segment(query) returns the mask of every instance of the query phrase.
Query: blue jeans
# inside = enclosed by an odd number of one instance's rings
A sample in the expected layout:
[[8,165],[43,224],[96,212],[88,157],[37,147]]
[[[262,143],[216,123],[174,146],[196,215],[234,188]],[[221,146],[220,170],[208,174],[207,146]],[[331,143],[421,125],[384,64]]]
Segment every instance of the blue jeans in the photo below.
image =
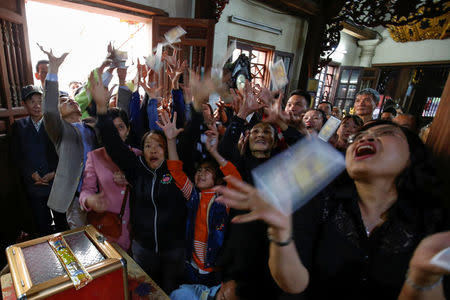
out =
[[218,272],[211,272],[207,274],[202,274],[198,272],[198,270],[193,267],[189,262],[185,262],[185,271],[186,275],[187,283],[192,284],[198,284],[208,286],[208,287],[215,286],[221,283],[220,273]]
[[209,288],[206,286],[199,284],[182,284],[178,289],[174,291],[169,295],[172,300],[210,300],[214,299],[217,292],[220,288],[220,284],[216,286]]

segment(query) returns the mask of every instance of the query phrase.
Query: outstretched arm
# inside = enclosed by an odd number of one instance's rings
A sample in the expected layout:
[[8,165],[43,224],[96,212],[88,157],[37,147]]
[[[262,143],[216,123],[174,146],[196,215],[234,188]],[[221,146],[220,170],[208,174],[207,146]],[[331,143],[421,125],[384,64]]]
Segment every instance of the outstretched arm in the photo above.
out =
[[168,154],[169,160],[179,160],[179,159],[176,147],[176,139],[179,133],[183,131],[185,129],[181,128],[176,128],[176,125],[177,115],[175,111],[174,116],[172,122],[167,112],[163,111],[161,114],[161,124],[160,122],[156,122],[158,126],[160,126],[164,132],[166,136],[168,145]]
[[43,47],[38,44],[39,48],[48,56],[49,64],[49,70],[45,84],[45,88],[43,106],[43,119],[46,130],[50,138],[54,144],[58,144],[61,140],[63,129],[63,122],[60,115],[58,107],[59,95],[58,80],[57,76],[59,68],[69,53],[65,53],[58,57],[53,54],[53,50],[46,51]]
[[[96,80],[92,71],[89,78],[90,85],[89,89],[97,108],[98,121],[96,126],[99,128],[101,136],[108,154],[121,170],[127,175],[127,179],[130,180],[130,176],[133,176],[136,167],[139,163],[137,157],[121,139],[116,129],[110,116],[107,115],[107,107],[109,99],[109,93],[102,83]],[[102,77],[100,73],[98,77]]]
[[228,175],[225,179],[227,183],[233,185],[234,189],[220,186],[215,189],[221,195],[215,200],[238,210],[250,210],[249,213],[237,216],[232,219],[232,223],[243,223],[258,220],[262,220],[268,224],[268,231],[271,242],[270,247],[269,266],[272,276],[280,288],[289,293],[299,293],[305,290],[309,282],[309,273],[301,261],[294,243],[292,241],[292,223],[291,216],[282,213],[266,202],[255,188],[250,185]]
[[166,136],[168,145],[168,158],[167,165],[170,172],[174,178],[177,186],[182,192],[186,200],[189,200],[194,186],[193,184],[186,175],[183,171],[183,163],[179,159],[176,147],[176,138],[180,132],[184,131],[182,128],[178,129],[176,127],[177,114],[175,111],[174,116],[172,121],[171,121],[167,112],[164,111],[161,115],[161,123],[158,122],[158,124],[163,130]]

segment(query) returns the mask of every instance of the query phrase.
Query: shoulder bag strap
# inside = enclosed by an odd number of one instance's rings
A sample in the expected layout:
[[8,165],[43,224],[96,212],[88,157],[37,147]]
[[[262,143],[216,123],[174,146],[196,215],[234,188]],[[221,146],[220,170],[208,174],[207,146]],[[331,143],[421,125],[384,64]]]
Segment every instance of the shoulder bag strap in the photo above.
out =
[[129,190],[130,188],[128,184],[126,186],[125,194],[124,192],[124,197],[122,203],[121,210],[119,216],[119,218],[122,222],[122,218],[124,214],[125,209],[128,196]]

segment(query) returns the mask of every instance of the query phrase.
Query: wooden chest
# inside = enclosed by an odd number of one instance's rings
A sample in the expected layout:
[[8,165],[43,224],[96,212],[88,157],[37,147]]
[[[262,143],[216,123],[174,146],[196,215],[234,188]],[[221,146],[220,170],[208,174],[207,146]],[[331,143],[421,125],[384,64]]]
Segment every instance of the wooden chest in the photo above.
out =
[[[126,261],[100,233],[93,227],[89,225],[80,228],[44,237],[7,247],[6,252],[15,291],[18,299],[63,299],[67,300],[74,299],[128,299],[128,287]],[[48,242],[53,237],[61,234],[79,262],[94,279],[86,285],[77,291],[62,264]]]

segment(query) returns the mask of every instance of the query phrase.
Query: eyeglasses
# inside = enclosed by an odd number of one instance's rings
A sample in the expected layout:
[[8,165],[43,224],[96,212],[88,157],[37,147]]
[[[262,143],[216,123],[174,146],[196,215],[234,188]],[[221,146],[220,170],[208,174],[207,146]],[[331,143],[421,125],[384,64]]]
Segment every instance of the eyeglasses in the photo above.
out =
[[373,139],[385,136],[395,136],[399,137],[404,138],[404,137],[399,129],[394,127],[383,127],[378,129],[372,130],[367,130],[351,135],[348,139],[348,144],[351,144],[356,143],[360,141],[370,135]]

